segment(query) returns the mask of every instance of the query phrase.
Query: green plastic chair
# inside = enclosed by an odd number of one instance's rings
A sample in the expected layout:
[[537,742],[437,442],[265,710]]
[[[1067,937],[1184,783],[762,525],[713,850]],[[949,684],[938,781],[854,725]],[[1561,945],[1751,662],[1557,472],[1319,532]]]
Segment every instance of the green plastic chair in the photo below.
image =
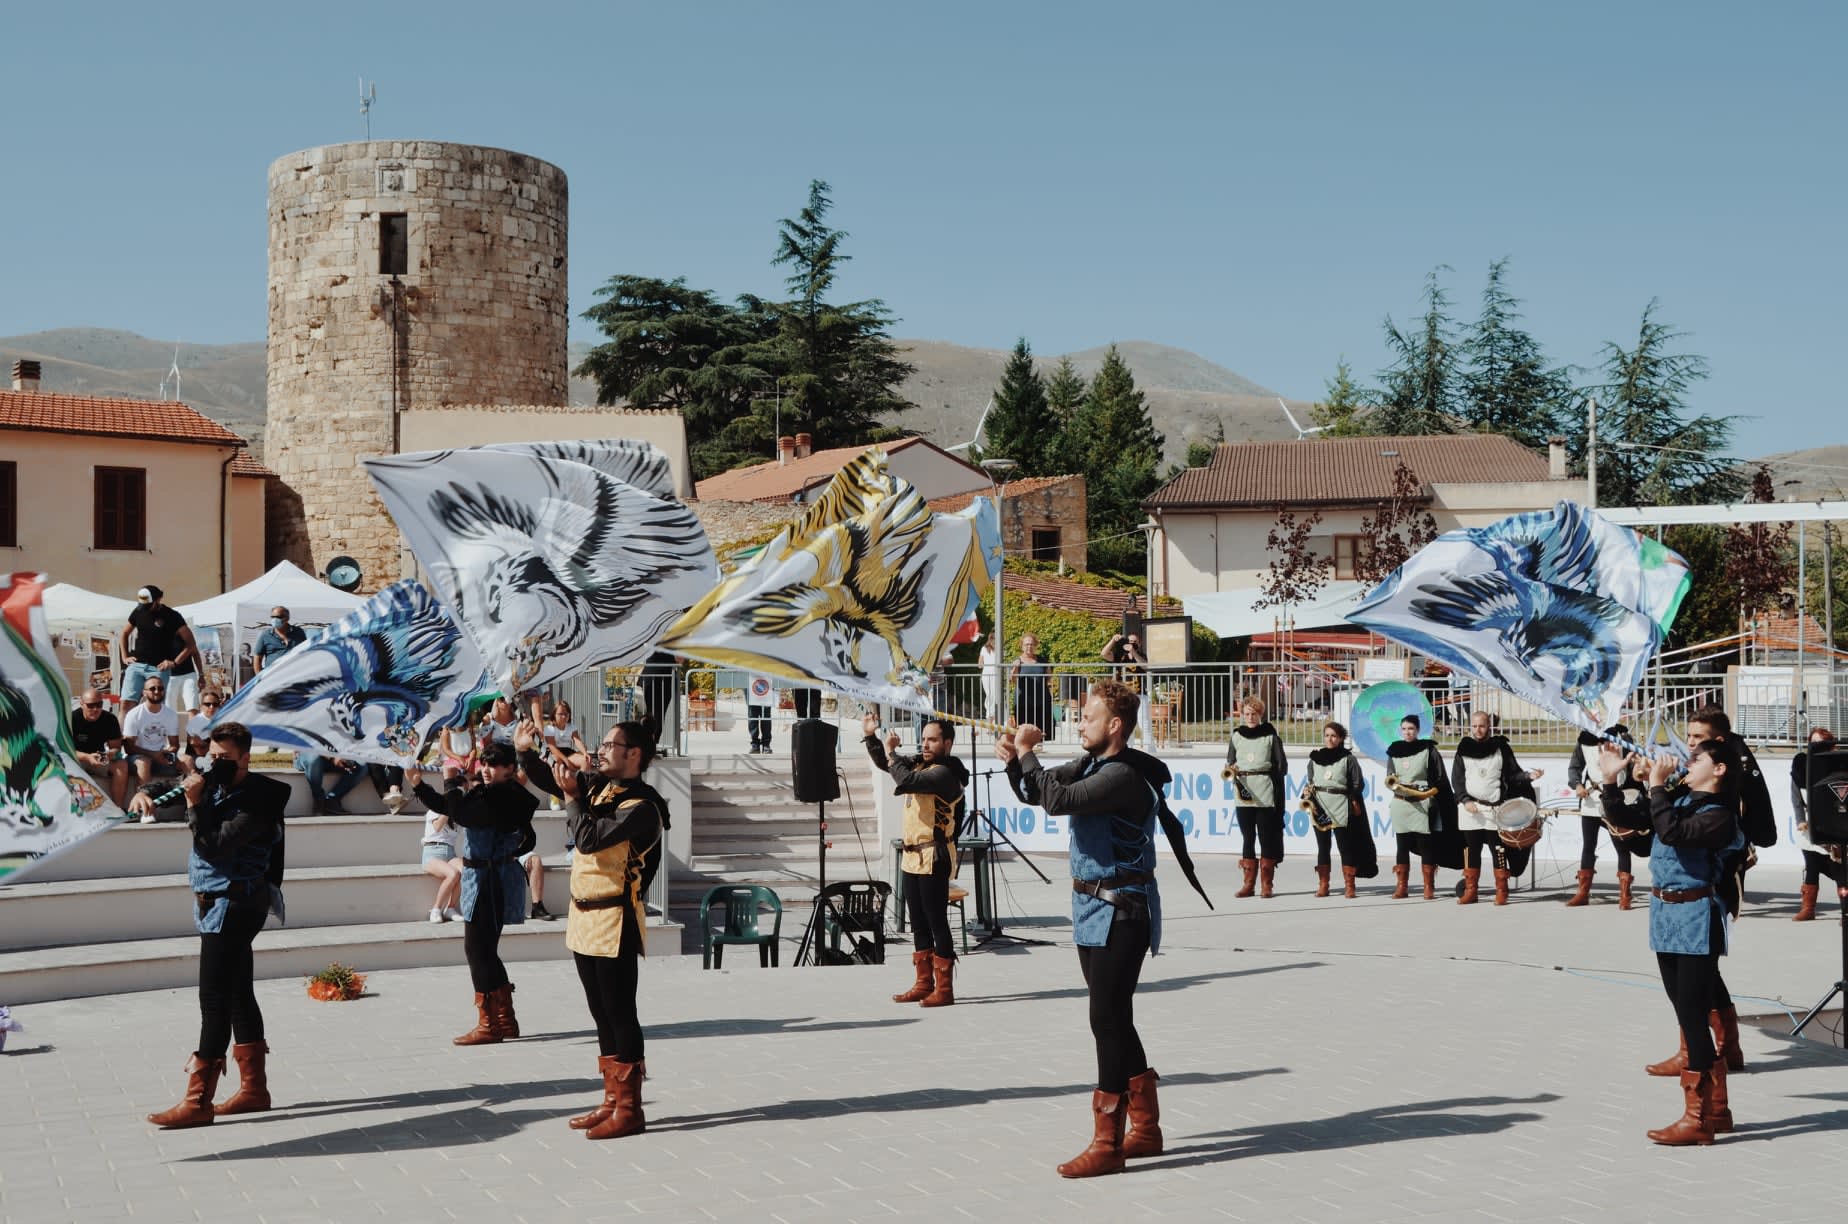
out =
[[[754,945],[758,947],[761,967],[777,967],[783,910],[779,896],[770,887],[750,885],[722,885],[710,889],[702,900],[700,910],[704,969],[722,968],[723,947],[729,944]],[[766,906],[775,916],[770,933],[760,932],[759,925],[761,910]],[[723,909],[724,916],[721,924],[715,928],[712,910],[715,905]]]

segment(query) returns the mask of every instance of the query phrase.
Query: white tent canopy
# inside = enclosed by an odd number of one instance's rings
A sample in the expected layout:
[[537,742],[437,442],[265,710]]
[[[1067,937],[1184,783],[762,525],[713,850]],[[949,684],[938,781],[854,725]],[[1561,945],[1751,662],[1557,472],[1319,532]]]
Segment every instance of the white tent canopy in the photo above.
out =
[[1336,627],[1346,624],[1346,616],[1356,608],[1362,595],[1371,588],[1366,584],[1353,581],[1331,581],[1320,590],[1311,602],[1289,606],[1253,606],[1264,594],[1256,587],[1187,595],[1180,597],[1187,615],[1223,638],[1271,633],[1277,629],[1279,620],[1287,615],[1294,629],[1305,630]]
[[137,606],[134,599],[113,597],[67,583],[57,583],[45,588],[42,600],[48,630],[54,634],[87,632],[113,635],[125,624],[131,611]]
[[330,623],[365,601],[362,597],[341,591],[320,581],[292,563],[284,561],[259,577],[231,591],[177,608],[191,625],[229,625],[238,623],[238,608],[262,603],[265,623],[271,606],[288,607],[295,624]]

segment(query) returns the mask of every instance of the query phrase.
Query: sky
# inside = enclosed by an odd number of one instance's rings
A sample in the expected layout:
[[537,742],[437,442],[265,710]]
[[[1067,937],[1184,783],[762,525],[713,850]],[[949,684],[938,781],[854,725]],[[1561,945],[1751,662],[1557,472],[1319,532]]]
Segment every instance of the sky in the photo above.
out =
[[781,293],[775,226],[802,206],[812,178],[833,185],[832,223],[850,234],[839,297],[884,299],[902,336],[1005,349],[1022,335],[1043,355],[1138,339],[1186,348],[1290,397],[1317,398],[1344,357],[1365,383],[1386,363],[1381,323],[1415,319],[1425,276],[1436,267],[1461,319],[1474,316],[1488,263],[1503,256],[1528,327],[1554,362],[1596,366],[1607,342],[1631,347],[1648,302],[1711,367],[1689,411],[1739,416],[1733,452],[1745,457],[1848,440],[1837,361],[1844,329],[1848,4],[1627,2],[1025,3],[478,3],[327,4],[310,6],[115,3],[12,6],[0,90],[8,146],[0,182],[0,334],[94,325],[196,343],[260,340],[265,324],[267,165],[296,149],[363,138],[357,79],[377,81],[372,136],[503,146],[557,163],[571,179],[571,309],[578,316],[613,274],[679,277],[724,296]]

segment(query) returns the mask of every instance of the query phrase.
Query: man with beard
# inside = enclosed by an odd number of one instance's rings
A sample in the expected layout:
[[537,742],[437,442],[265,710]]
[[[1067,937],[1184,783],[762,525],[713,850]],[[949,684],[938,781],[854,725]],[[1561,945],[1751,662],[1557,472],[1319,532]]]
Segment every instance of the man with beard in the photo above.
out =
[[893,996],[894,1002],[936,1007],[954,1004],[953,977],[957,956],[947,912],[949,883],[956,870],[955,842],[963,819],[969,772],[954,754],[954,726],[941,718],[923,722],[919,758],[898,757],[900,738],[894,731],[882,745],[877,736],[880,720],[871,712],[863,718],[864,743],[875,767],[892,775],[896,794],[904,796],[901,869],[904,879],[904,900],[913,930],[915,983],[907,990]]
[[1544,771],[1521,769],[1506,737],[1491,734],[1491,717],[1486,711],[1477,711],[1471,716],[1469,736],[1459,742],[1452,764],[1452,783],[1459,811],[1458,822],[1465,838],[1464,892],[1457,903],[1468,904],[1477,902],[1482,847],[1489,846],[1494,864],[1495,905],[1507,904],[1510,872],[1506,850],[1500,839],[1494,809],[1512,798],[1534,799],[1533,783]]

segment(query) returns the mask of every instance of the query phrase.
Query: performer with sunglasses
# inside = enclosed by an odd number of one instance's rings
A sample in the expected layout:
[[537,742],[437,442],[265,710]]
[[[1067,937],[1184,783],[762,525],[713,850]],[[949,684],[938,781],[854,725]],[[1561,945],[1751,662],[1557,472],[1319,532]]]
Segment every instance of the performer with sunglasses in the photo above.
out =
[[597,746],[595,770],[580,771],[563,758],[547,767],[535,749],[537,724],[524,721],[515,738],[529,779],[537,786],[564,799],[568,833],[574,847],[566,942],[573,954],[597,1035],[604,1096],[597,1108],[569,1120],[570,1128],[584,1131],[590,1140],[626,1137],[646,1130],[640,1092],[644,1071],[644,1037],[637,1010],[639,959],[645,954],[646,892],[659,865],[663,833],[669,823],[666,799],[641,777],[655,755],[655,742],[641,722],[615,723]]

